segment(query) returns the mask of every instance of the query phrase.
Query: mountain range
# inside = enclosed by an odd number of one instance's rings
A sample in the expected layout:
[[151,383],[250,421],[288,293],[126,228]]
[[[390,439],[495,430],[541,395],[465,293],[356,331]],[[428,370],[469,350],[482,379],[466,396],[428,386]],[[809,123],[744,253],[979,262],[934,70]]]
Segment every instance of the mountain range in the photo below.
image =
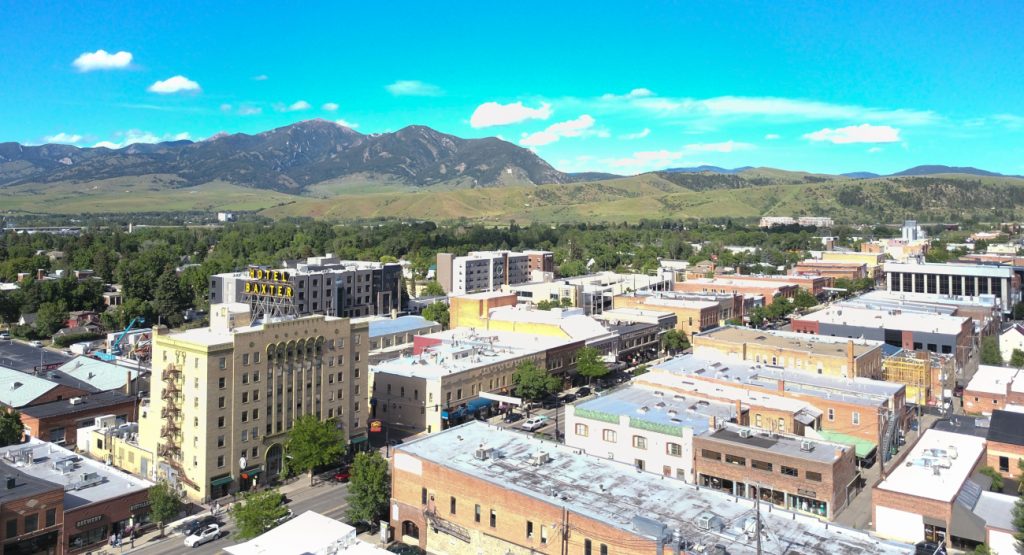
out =
[[[165,187],[180,188],[219,182],[255,189],[268,189],[288,193],[307,193],[314,184],[338,182],[387,183],[415,187],[477,188],[481,187],[577,183],[615,179],[623,176],[599,172],[568,173],[557,170],[532,151],[497,138],[464,139],[423,126],[409,126],[392,133],[364,134],[327,120],[308,120],[254,135],[244,134],[219,134],[202,141],[176,141],[153,144],[134,144],[116,149],[101,147],[85,148],[59,144],[31,146],[10,142],[0,144],[0,187],[50,183],[79,184],[113,179],[156,176]],[[855,172],[836,176],[744,166],[730,169],[712,166],[670,168],[653,173],[671,182],[695,190],[746,187],[786,183],[812,183],[835,179],[867,179],[884,177],[871,172]],[[1002,174],[969,167],[923,165],[895,173],[894,177],[951,174],[998,177]]]

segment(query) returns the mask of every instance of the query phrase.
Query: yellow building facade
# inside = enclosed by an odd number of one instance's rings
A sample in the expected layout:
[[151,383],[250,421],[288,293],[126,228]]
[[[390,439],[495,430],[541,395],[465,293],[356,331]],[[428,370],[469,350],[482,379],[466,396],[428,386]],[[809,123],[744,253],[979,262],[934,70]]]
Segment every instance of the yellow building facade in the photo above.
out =
[[318,315],[251,324],[248,304],[224,304],[211,306],[211,326],[172,334],[162,327],[153,328],[150,403],[139,419],[138,449],[156,454],[156,478],[169,480],[193,500],[210,500],[253,487],[281,473],[284,460],[283,447],[295,418],[306,414],[335,421],[353,447],[367,440],[368,390],[368,323]]
[[881,266],[885,261],[885,254],[881,253],[865,252],[829,251],[823,251],[821,257],[821,261],[838,262],[851,262],[861,264],[865,264],[868,277],[873,279],[877,279],[881,270]]

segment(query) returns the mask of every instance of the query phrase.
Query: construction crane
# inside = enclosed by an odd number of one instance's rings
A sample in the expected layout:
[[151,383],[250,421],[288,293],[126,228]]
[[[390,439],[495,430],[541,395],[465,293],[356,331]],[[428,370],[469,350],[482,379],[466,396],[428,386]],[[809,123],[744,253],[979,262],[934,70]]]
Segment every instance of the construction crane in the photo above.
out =
[[102,353],[98,352],[94,354],[102,360],[108,361],[112,361],[116,359],[116,357],[122,353],[121,344],[127,334],[134,328],[136,324],[145,324],[145,319],[141,316],[134,318],[124,330],[113,339],[107,353]]

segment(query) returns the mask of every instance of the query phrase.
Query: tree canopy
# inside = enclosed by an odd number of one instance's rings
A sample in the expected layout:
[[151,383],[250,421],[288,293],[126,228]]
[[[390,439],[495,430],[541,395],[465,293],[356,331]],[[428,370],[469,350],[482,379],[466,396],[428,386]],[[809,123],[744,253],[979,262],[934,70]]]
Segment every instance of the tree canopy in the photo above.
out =
[[561,386],[561,380],[557,377],[552,375],[546,370],[532,361],[524,361],[519,364],[513,374],[513,382],[516,386],[516,395],[527,401],[535,401],[559,390]]
[[423,296],[431,297],[434,296],[441,296],[445,295],[443,288],[439,282],[435,280],[431,280],[426,283],[424,287],[422,292]]
[[361,522],[374,523],[386,517],[388,504],[390,500],[390,481],[387,461],[376,451],[371,452],[361,452],[357,454],[350,470],[349,494],[348,501],[349,505],[348,516],[353,522]]
[[602,359],[598,350],[592,347],[583,347],[577,351],[577,363],[576,365],[578,374],[588,378],[588,382],[596,378],[600,378],[608,374],[609,370],[606,364]]
[[662,348],[672,354],[674,354],[684,350],[691,346],[685,333],[679,330],[671,329],[662,334],[661,343]]
[[236,537],[240,539],[250,539],[260,535],[277,525],[288,513],[288,509],[283,502],[283,496],[275,489],[259,491],[241,494],[241,502],[234,504],[231,508],[231,515],[237,527]]
[[150,517],[159,523],[162,536],[166,523],[176,517],[181,511],[182,504],[180,495],[165,481],[160,481],[148,490],[148,499],[150,503]]
[[1000,350],[997,337],[993,336],[987,336],[982,339],[981,344],[981,351],[980,360],[981,364],[989,365],[1002,366],[1004,362]]
[[311,485],[313,481],[313,470],[318,467],[339,461],[346,451],[344,432],[338,428],[335,419],[330,419],[322,421],[314,415],[306,414],[295,419],[292,428],[289,432],[285,447],[285,452],[290,458],[288,462],[288,469],[290,473],[296,474],[309,471]]
[[421,316],[426,319],[440,323],[444,328],[448,328],[450,321],[449,307],[446,303],[440,302],[434,302],[423,309]]
[[24,434],[24,426],[22,422],[20,412],[14,409],[0,410],[0,447],[16,444],[22,441]]

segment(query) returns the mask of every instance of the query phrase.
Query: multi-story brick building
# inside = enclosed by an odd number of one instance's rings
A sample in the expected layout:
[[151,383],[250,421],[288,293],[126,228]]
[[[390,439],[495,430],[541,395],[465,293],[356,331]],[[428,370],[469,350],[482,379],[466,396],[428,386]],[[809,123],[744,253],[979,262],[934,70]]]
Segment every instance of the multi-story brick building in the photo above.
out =
[[900,541],[911,542],[927,541],[953,545],[952,531],[956,499],[978,466],[984,462],[985,442],[982,438],[936,430],[927,430],[896,464],[889,467],[890,471],[872,490],[872,518],[878,535]]
[[673,291],[686,293],[725,294],[763,297],[765,306],[769,305],[777,299],[792,299],[801,287],[794,283],[781,281],[747,280],[742,277],[716,277],[714,278],[697,278],[675,283],[673,287]]
[[765,553],[823,553],[846,555],[908,553],[912,546],[879,541],[866,533],[826,524],[815,517],[778,509],[759,511],[763,527],[772,532],[758,539],[744,532],[755,526],[754,502],[647,473],[567,447],[474,421],[442,433],[419,438],[396,447],[391,462],[392,496],[388,514],[396,538],[432,553],[448,555],[504,554],[623,555],[656,555],[727,542],[730,555],[754,555],[759,547]]
[[368,344],[366,323],[319,315],[273,321],[252,325],[248,304],[229,304],[212,306],[210,326],[171,334],[159,326],[153,329],[153,374],[148,405],[139,420],[138,457],[158,457],[149,464],[157,469],[156,476],[178,485],[190,499],[209,500],[251,487],[280,473],[283,461],[283,443],[296,418],[305,415],[336,422],[354,450],[367,439]]
[[979,365],[978,369],[963,390],[962,405],[965,413],[988,415],[998,410],[1004,410],[1014,405],[1019,406],[1024,405],[1024,375],[1018,368],[984,365]]
[[818,276],[833,280],[844,279],[852,281],[868,277],[867,265],[855,262],[825,261],[811,259],[799,262],[791,269],[791,273],[794,277],[805,276]]
[[741,497],[759,497],[763,501],[794,512],[812,514],[832,521],[858,491],[858,472],[853,448],[846,445],[786,434],[774,433],[731,424],[692,437],[695,471],[700,485]]
[[773,283],[788,283],[797,285],[798,287],[815,296],[823,295],[826,291],[826,289],[834,285],[834,278],[820,275],[743,275],[742,280],[747,281]]
[[997,471],[1004,477],[1019,481],[1024,479],[1024,470],[1019,466],[1024,458],[1024,413],[1002,410],[996,410],[992,412],[987,439],[987,465]]
[[61,445],[74,449],[77,443],[77,429],[93,425],[97,417],[112,414],[121,422],[136,421],[138,400],[135,396],[129,396],[117,391],[103,392],[21,408],[22,422],[31,437]]
[[759,330],[736,326],[725,326],[694,335],[692,339],[693,353],[697,356],[717,357],[722,356],[800,371],[838,377],[865,377],[875,379],[881,378],[883,357],[882,342],[866,340],[812,335],[781,331]]
[[632,308],[673,312],[676,317],[676,329],[689,336],[720,325],[721,304],[713,299],[701,300],[681,299],[648,295],[620,295],[613,298],[613,308]]

